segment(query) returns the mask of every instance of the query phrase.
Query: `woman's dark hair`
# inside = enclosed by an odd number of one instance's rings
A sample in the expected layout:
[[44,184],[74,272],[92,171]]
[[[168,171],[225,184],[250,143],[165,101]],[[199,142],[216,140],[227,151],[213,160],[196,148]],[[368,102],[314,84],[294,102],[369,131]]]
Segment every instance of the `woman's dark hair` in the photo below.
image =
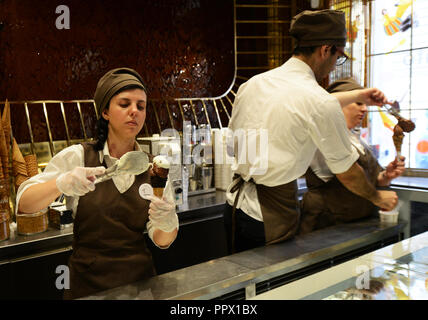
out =
[[[108,137],[108,125],[109,121],[104,119],[100,113],[96,125],[96,142],[94,146],[95,151],[99,151],[104,149],[104,145]],[[137,89],[142,89],[140,86],[136,85],[130,85],[122,88],[116,92],[112,98],[123,91]],[[110,104],[111,98],[107,103],[106,107],[104,108],[108,110]],[[146,93],[147,94],[147,90],[144,90]]]

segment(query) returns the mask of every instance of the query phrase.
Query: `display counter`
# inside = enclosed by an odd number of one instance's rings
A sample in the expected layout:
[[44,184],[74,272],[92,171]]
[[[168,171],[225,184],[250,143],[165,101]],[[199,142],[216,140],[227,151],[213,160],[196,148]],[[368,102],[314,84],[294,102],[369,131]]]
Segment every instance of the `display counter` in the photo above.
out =
[[[72,253],[73,227],[60,230],[49,227],[47,231],[37,234],[25,236],[12,233],[10,239],[0,242],[0,282],[2,286],[0,293],[0,299],[62,299],[62,292],[56,288],[55,283],[57,277],[56,268],[61,265],[67,265],[69,257]],[[180,231],[177,238],[168,250],[162,250],[155,246],[145,233],[147,244],[152,253],[156,269],[159,274],[179,269],[223,256],[227,254],[227,247],[223,221],[223,215],[225,204],[225,193],[221,191],[192,196],[187,203],[179,207],[177,211],[179,219]]]
[[412,223],[411,218],[411,202],[414,201],[419,202],[428,203],[428,178],[420,177],[398,177],[392,181],[391,185],[391,189],[397,193],[399,200],[402,200],[402,205],[399,211],[400,213],[400,219],[407,222],[404,232],[404,238],[409,238],[411,234]]
[[281,283],[294,280],[362,254],[398,240],[405,224],[401,222],[393,225],[382,225],[377,218],[352,223],[339,225],[315,231],[303,236],[298,236],[282,243],[257,248],[212,260],[185,268],[153,277],[147,280],[134,283],[95,294],[83,299],[214,299],[240,299],[252,297],[259,292],[269,290]]
[[[410,201],[428,202],[426,178],[407,178],[399,178],[392,188],[397,191],[404,204],[400,212],[400,223],[395,226],[380,226],[378,219],[330,228],[311,233],[304,238],[297,238],[289,242],[228,256],[223,223],[223,214],[225,206],[225,193],[221,191],[189,197],[188,203],[178,207],[180,226],[179,236],[168,250],[161,250],[148,241],[158,274],[149,284],[139,283],[129,287],[132,293],[118,289],[112,296],[103,294],[92,298],[121,297],[136,298],[146,290],[150,289],[153,299],[192,299],[229,298],[234,299],[247,298],[280,285],[285,281],[317,272],[339,262],[399,240],[408,236],[410,220]],[[28,236],[12,234],[10,239],[0,242],[0,281],[8,290],[2,290],[0,298],[33,299],[58,299],[62,296],[54,286],[56,276],[55,269],[58,265],[67,264],[68,258],[72,251],[72,228],[60,230],[49,228],[46,232]],[[299,182],[299,194],[305,191],[304,181]]]
[[428,300],[428,231],[421,234],[369,253],[352,260],[294,282],[256,296],[252,299],[258,300],[293,299],[316,300],[320,299],[331,300]]
[[[13,231],[8,240],[0,242],[0,263],[6,259],[11,259],[22,258],[27,255],[33,257],[39,254],[43,255],[52,250],[71,249],[73,234],[73,228],[69,227],[61,230],[49,227],[47,231],[38,234],[30,235],[20,235]],[[225,204],[225,193],[221,191],[194,196],[189,198],[188,202],[178,207],[177,213],[179,218],[180,227],[188,224],[217,218],[222,215]]]

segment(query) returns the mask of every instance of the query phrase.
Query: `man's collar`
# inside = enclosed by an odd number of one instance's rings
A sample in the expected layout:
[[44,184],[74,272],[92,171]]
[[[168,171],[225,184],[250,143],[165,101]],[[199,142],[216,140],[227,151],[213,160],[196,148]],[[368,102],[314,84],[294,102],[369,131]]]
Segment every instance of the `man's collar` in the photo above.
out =
[[314,78],[315,78],[315,76],[314,72],[310,66],[304,61],[303,60],[293,56],[286,62],[287,64],[300,69],[300,70],[305,72],[309,74]]

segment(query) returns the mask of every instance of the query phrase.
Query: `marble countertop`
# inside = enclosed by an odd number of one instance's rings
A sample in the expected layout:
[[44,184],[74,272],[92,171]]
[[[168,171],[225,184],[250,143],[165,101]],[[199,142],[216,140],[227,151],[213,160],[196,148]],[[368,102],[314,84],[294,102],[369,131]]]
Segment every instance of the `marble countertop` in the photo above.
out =
[[338,256],[399,234],[405,225],[402,221],[395,225],[382,225],[377,218],[359,222],[340,225],[319,230],[303,236],[298,236],[291,240],[273,245],[261,247],[216,259],[153,277],[149,279],[98,293],[83,299],[125,299],[129,300],[140,299],[210,299],[235,290],[246,287],[249,283],[256,283],[276,276],[293,272],[300,269]]
[[371,252],[341,264],[272,290],[255,296],[254,300],[285,300],[294,299],[316,300],[320,299],[333,300],[428,300],[428,284],[427,280],[428,268],[428,232],[426,232]]

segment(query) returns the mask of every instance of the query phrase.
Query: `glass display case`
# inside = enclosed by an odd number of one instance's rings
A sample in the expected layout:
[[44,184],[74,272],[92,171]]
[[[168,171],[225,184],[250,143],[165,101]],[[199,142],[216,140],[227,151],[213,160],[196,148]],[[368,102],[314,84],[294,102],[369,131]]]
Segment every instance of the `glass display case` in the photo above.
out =
[[421,234],[359,257],[355,259],[291,283],[256,296],[252,299],[259,300],[292,300],[296,299],[309,300],[428,300],[428,232]]

